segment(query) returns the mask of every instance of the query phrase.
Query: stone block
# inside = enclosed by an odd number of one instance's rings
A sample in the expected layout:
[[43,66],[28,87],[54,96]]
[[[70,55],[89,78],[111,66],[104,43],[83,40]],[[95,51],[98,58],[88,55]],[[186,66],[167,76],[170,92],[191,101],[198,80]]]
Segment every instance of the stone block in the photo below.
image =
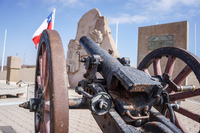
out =
[[17,82],[21,79],[19,79],[20,75],[20,69],[11,69],[13,68],[7,70],[7,79],[6,77],[7,82]]
[[20,57],[10,56],[8,57],[7,58],[7,68],[10,68],[21,69],[21,58]]
[[[138,34],[138,52],[137,63],[139,66],[139,64],[146,55],[155,49],[161,47],[171,46],[181,48],[188,50],[189,30],[189,23],[186,21],[181,21],[183,22],[178,22],[165,24],[153,25],[154,26],[139,27]],[[176,60],[173,76],[175,76],[182,70],[185,65],[182,61],[178,60]],[[164,59],[161,63],[161,68],[165,68],[167,60],[168,59]],[[151,75],[153,75],[153,70],[151,66],[150,70],[148,69]]]
[[7,58],[7,75],[6,80],[8,85],[9,84],[12,82],[18,82],[20,79],[19,80],[20,76],[21,63],[21,59],[20,57],[10,56],[8,57]]

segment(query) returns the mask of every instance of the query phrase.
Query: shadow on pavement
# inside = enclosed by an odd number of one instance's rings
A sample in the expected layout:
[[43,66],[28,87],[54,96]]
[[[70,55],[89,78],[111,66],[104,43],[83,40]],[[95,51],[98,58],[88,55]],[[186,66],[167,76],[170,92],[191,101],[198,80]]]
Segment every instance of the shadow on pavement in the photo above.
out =
[[8,133],[6,132],[11,133],[16,133],[11,126],[0,126],[0,131],[4,132],[2,133]]

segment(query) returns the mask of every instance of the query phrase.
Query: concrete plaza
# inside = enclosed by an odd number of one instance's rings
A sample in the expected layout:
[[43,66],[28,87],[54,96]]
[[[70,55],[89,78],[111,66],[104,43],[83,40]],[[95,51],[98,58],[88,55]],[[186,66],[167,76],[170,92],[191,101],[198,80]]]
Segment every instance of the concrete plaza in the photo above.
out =
[[[34,113],[28,111],[28,110],[21,108],[18,107],[19,104],[26,101],[26,97],[22,98],[19,98],[15,96],[6,96],[8,97],[4,99],[0,99],[0,133],[30,133],[28,132],[33,133],[34,131]],[[88,110],[69,110],[69,132],[72,133],[87,133],[91,132],[96,133],[100,133],[102,132],[95,121],[91,114],[92,113]],[[200,128],[200,124],[186,117],[179,114],[178,115],[186,127],[191,133],[195,133],[199,132]],[[199,97],[191,99],[182,102],[180,105],[184,107],[200,114],[200,108]],[[74,89],[69,89],[69,97],[72,98],[80,97],[79,95],[74,92]],[[33,97],[34,86],[30,86],[29,91],[29,98]],[[3,86],[1,82],[0,86]]]

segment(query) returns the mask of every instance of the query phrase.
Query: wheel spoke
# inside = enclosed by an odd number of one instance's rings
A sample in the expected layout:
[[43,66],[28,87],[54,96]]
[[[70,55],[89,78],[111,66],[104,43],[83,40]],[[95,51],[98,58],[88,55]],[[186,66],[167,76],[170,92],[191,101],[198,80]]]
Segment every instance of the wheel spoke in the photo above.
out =
[[40,88],[42,86],[41,81],[41,77],[39,76],[37,76],[37,80],[38,88]]
[[39,67],[40,73],[41,83],[42,85],[42,76],[43,78],[42,71],[42,56],[39,56]]
[[179,118],[179,116],[178,118],[176,114],[174,114],[175,116],[175,125],[179,128],[185,133],[189,133],[189,132],[185,127],[185,126],[181,121]]
[[[189,133],[189,132],[185,127],[185,126],[181,121],[179,118],[178,116],[177,118],[177,114],[173,111],[174,113],[175,121],[175,125],[179,128],[185,133]],[[169,111],[167,111],[166,118],[170,119],[170,116]]]
[[191,91],[179,93],[170,94],[169,97],[170,97],[170,101],[174,101],[183,99],[188,98],[194,97],[200,95],[200,88],[196,89],[195,91]]
[[40,130],[41,125],[39,119],[36,125],[36,127],[37,131],[41,131]]
[[149,75],[150,76],[151,76],[147,68],[143,68],[142,71],[143,71]]
[[168,60],[166,65],[165,72],[166,73],[170,75],[172,78],[173,69],[174,71],[174,66],[176,59],[176,57],[174,57],[170,55],[169,54]]
[[174,110],[177,112],[183,115],[188,117],[189,118],[190,118],[199,123],[200,123],[200,115],[196,114],[195,113],[184,108],[180,107],[178,110]]
[[50,112],[48,111],[49,112],[45,111],[44,112],[44,121],[46,133],[50,133]]
[[[50,98],[49,94],[50,94],[49,90],[50,92],[49,87],[49,72],[48,71],[44,72],[46,73],[44,83],[44,90],[45,100],[49,100]],[[47,67],[48,68],[48,64],[46,65]],[[47,70],[48,70],[49,69],[47,69]]]
[[46,128],[44,123],[40,124],[40,130],[38,130],[42,133],[46,133]]
[[46,51],[46,47],[44,43],[42,46],[42,73],[41,71],[42,75],[41,74],[42,78],[42,82],[43,86],[45,83],[43,82],[47,79],[45,79],[46,73],[47,70],[48,72],[47,66],[46,68],[47,62],[47,56],[45,55],[47,55]]
[[160,63],[160,58],[155,58],[153,63],[154,73],[155,77],[157,75],[162,75]]
[[44,111],[46,111],[50,112],[50,101],[45,101],[44,106]]
[[192,71],[190,67],[188,65],[183,68],[183,69],[177,76],[174,80],[174,82],[176,85],[180,85]]

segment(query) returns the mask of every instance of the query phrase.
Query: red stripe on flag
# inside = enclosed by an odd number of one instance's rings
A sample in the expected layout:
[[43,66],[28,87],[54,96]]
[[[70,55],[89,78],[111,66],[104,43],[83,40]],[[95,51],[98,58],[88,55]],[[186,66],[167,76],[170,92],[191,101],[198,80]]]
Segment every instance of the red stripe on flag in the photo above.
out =
[[52,22],[49,22],[47,29],[52,29]]
[[36,50],[37,48],[37,44],[38,44],[40,40],[41,34],[40,35],[35,37],[32,39],[35,45]]

